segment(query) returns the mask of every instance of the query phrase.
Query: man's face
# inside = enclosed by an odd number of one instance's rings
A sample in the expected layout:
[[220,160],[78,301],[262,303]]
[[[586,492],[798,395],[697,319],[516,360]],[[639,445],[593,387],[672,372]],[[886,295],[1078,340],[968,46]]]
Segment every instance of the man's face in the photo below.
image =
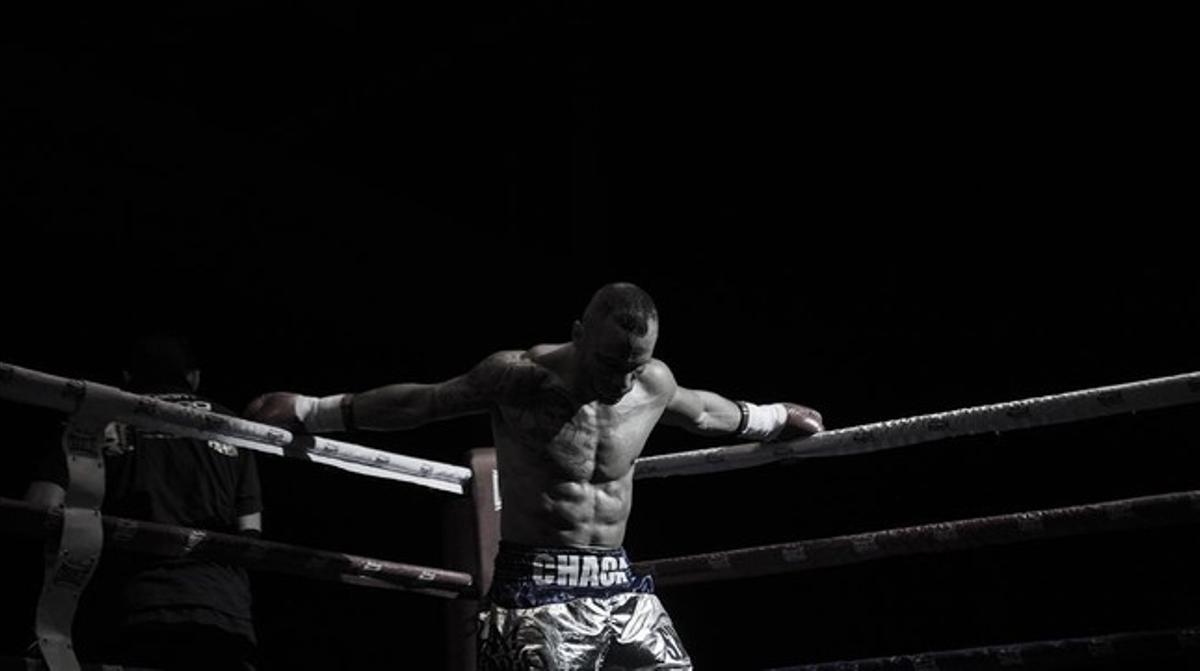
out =
[[658,333],[657,320],[651,320],[646,335],[639,335],[627,331],[609,319],[584,334],[583,360],[589,387],[599,401],[608,404],[615,404],[630,391],[645,365],[651,360]]

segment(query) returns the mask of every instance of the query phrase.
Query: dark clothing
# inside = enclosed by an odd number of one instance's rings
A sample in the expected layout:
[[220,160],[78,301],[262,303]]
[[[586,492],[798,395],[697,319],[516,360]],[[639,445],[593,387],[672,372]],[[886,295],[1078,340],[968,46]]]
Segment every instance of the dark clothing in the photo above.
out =
[[[261,494],[254,458],[249,452],[217,441],[178,437],[122,424],[110,425],[105,444],[106,488],[103,511],[109,515],[236,534],[238,516],[261,512]],[[239,640],[252,650],[255,639],[251,616],[251,599],[248,577],[244,568],[205,560],[128,555],[116,561],[102,561],[95,580],[112,584],[96,586],[104,593],[113,588],[116,603],[100,606],[110,618],[116,614],[120,627],[129,631],[176,627],[194,632],[196,627],[217,629],[214,640]],[[147,394],[166,401],[231,415],[229,410],[189,393],[175,391]],[[35,478],[67,486],[67,468],[60,452],[44,461]],[[112,605],[120,606],[120,614],[110,612]],[[117,638],[129,638],[126,631]]]
[[[261,512],[261,494],[254,459],[248,452],[220,442],[180,437],[115,423],[108,434],[104,451],[107,473],[104,512],[116,516],[236,534],[238,516]],[[229,415],[235,414],[220,405],[188,393],[156,393],[147,395],[166,401]],[[43,461],[34,479],[51,481],[65,486],[67,482],[66,463],[56,452],[54,457]]]
[[121,649],[124,665],[151,669],[167,669],[171,671],[251,671],[255,668],[250,661],[255,653],[253,644],[246,639],[212,627],[199,626],[190,622],[137,625],[124,628],[117,642]]

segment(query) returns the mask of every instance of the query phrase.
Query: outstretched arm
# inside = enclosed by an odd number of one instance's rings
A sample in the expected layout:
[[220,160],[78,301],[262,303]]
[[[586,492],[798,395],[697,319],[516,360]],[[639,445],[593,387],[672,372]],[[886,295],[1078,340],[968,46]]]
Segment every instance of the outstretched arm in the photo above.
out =
[[432,384],[394,384],[352,395],[345,403],[352,404],[348,414],[352,419],[347,427],[371,430],[399,430],[412,428],[429,422],[486,411],[490,400],[488,387],[478,370],[488,365],[486,360],[471,372],[440,383]]
[[673,390],[661,420],[665,424],[676,426],[692,432],[707,435],[735,434],[739,437],[755,440],[791,439],[811,435],[824,429],[820,413],[810,408],[792,403],[778,403],[761,406],[742,401],[733,401],[713,392],[679,387],[671,377],[670,384]]
[[400,430],[412,428],[429,422],[488,411],[491,405],[509,395],[532,391],[544,379],[544,371],[517,352],[501,352],[488,357],[467,373],[443,382],[431,384],[407,383],[388,385],[357,394],[340,394],[318,398],[283,392],[275,392],[261,396],[250,403],[245,413],[249,419],[312,432],[338,431],[356,429],[379,430]]
[[694,433],[705,435],[717,435],[734,433],[739,425],[741,413],[736,403],[713,392],[676,387],[675,393],[668,403],[661,420],[665,424],[679,427]]

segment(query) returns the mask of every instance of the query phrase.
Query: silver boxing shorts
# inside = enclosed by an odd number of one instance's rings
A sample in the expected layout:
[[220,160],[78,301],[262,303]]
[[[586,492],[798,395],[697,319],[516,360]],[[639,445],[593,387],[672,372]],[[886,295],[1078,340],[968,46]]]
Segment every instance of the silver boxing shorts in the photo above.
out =
[[653,593],[653,582],[649,576],[634,576],[623,549],[540,548],[501,542],[488,608],[481,615],[478,662],[480,671],[525,671],[529,669],[563,671],[610,669],[692,669],[692,665],[662,604]]

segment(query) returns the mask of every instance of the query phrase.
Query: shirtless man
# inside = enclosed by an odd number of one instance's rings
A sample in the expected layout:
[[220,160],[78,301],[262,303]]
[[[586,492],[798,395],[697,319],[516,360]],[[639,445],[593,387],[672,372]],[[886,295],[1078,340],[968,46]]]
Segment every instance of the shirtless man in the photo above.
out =
[[653,427],[660,421],[702,434],[766,440],[802,437],[824,430],[818,412],[789,402],[758,406],[679,386],[667,364],[652,357],[658,333],[658,315],[650,295],[630,283],[604,285],[591,299],[581,319],[573,324],[571,342],[492,354],[464,375],[436,384],[395,384],[360,393],[314,398],[276,391],[253,400],[246,411],[249,418],[311,432],[350,430],[405,430],[431,421],[489,412],[496,446],[502,499],[501,544],[480,636],[480,669],[570,669],[623,668],[692,669],[691,663],[666,612],[654,593],[651,577],[633,575],[622,545],[632,501],[634,465]]

